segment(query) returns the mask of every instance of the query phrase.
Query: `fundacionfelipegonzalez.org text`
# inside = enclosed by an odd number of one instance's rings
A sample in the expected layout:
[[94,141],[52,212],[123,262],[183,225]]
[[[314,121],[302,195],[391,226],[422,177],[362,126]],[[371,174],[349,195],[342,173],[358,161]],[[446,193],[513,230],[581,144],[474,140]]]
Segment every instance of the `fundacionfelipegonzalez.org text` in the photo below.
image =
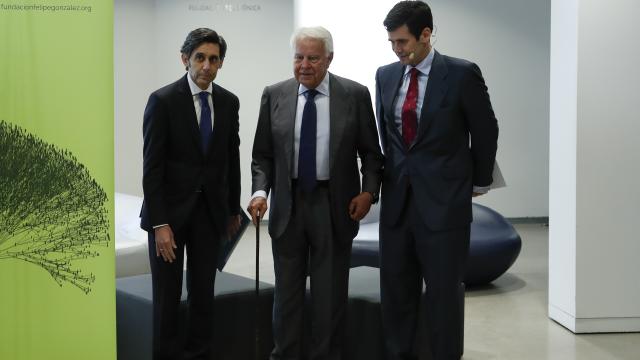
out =
[[64,5],[30,4],[26,5],[18,4],[4,4],[0,3],[0,10],[9,11],[31,11],[54,12],[83,12],[92,13],[92,5]]

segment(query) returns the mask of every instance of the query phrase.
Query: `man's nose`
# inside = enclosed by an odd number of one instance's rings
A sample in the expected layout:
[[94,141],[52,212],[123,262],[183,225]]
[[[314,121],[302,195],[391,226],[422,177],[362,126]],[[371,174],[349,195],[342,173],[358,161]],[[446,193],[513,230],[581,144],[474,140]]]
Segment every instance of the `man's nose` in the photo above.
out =
[[306,68],[310,67],[311,63],[307,57],[304,57],[301,63],[301,66]]
[[203,69],[206,70],[210,69],[211,67],[211,62],[209,60],[205,60],[203,63]]

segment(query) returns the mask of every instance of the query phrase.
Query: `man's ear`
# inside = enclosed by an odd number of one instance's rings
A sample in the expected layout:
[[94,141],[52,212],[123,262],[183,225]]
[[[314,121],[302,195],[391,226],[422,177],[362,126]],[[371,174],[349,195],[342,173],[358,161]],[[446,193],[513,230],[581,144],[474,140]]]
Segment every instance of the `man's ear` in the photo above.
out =
[[332,52],[330,52],[328,56],[329,64],[332,62],[333,57],[334,53]]
[[189,66],[189,58],[186,54],[182,53],[181,55],[181,59],[184,66],[185,66],[185,70],[187,70],[188,72]]
[[424,44],[429,46],[432,33],[432,31],[429,27],[425,27],[422,31],[418,40],[420,42],[424,43]]

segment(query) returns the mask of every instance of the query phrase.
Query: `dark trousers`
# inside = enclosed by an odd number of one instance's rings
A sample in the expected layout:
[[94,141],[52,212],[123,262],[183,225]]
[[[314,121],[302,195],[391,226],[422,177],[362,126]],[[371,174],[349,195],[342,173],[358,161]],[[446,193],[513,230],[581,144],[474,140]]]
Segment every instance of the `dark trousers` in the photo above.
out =
[[[214,287],[219,239],[210,218],[204,199],[202,196],[187,223],[174,234],[177,247],[175,251],[176,259],[173,263],[165,262],[162,258],[156,256],[154,232],[149,232],[149,254],[152,276],[153,300],[153,360],[210,359],[213,327],[214,305]],[[186,344],[184,340],[186,336],[180,332],[180,302],[182,286],[185,245],[187,253],[187,319]]]
[[409,196],[400,223],[392,227],[380,223],[381,293],[382,316],[388,360],[402,360],[417,359],[413,348],[418,327],[419,305],[424,280],[426,287],[426,322],[428,338],[431,349],[432,360],[447,360],[460,359],[463,334],[462,323],[464,301],[460,301],[460,288],[464,275],[464,267],[468,253],[470,237],[470,227],[440,231],[432,231],[421,222],[416,207],[421,205]]
[[[332,228],[329,200],[329,192],[327,186],[319,186],[311,193],[305,194],[294,187],[294,200],[291,218],[283,236],[272,240],[272,248],[276,281],[273,314],[274,348],[271,355],[271,360],[330,359],[341,359],[341,355],[346,315],[351,240],[337,239]],[[307,268],[310,276],[311,302],[311,319],[304,319],[304,303],[306,284]],[[302,343],[305,326],[311,326],[311,340],[309,346],[309,354],[302,354]]]

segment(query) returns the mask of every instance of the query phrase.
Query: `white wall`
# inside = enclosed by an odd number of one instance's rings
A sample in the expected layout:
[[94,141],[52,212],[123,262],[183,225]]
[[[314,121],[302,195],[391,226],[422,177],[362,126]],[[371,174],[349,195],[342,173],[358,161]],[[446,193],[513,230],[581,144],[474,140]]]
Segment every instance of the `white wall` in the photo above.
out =
[[[428,2],[432,9],[436,31],[435,48],[443,54],[465,58],[477,63],[482,69],[500,126],[498,161],[509,187],[492,192],[476,201],[493,208],[508,217],[533,217],[548,216],[548,171],[549,57],[550,1],[504,0],[433,0]],[[330,71],[351,78],[368,86],[373,97],[375,93],[375,72],[378,66],[398,60],[390,49],[382,22],[396,0],[367,1],[363,0],[326,0],[322,1],[296,0],[296,23],[301,26],[320,25],[327,27],[334,37],[335,56]]]
[[550,120],[550,172],[549,207],[549,308],[553,318],[564,324],[575,316],[576,238],[576,156],[577,146],[576,142],[577,116],[577,76],[578,0],[553,0],[551,14]]
[[640,3],[630,0],[605,3],[592,0],[571,0],[569,7],[566,0],[553,0],[552,57],[552,77],[551,135],[550,224],[550,281],[549,308],[550,316],[575,332],[640,331],[640,281],[636,278],[640,272],[637,220],[640,216],[640,188],[637,180],[640,176],[640,165],[638,161],[640,124],[637,112],[637,101],[640,90],[640,72],[635,70],[640,60],[640,51],[635,45],[640,26],[636,18],[640,10]]
[[264,86],[292,76],[292,58],[289,39],[293,29],[293,11],[292,0],[253,0],[249,1],[227,0],[182,1],[170,0],[115,0],[114,13],[116,31],[114,35],[115,70],[116,158],[116,191],[141,196],[142,160],[142,117],[148,96],[154,90],[179,78],[185,71],[180,59],[180,48],[188,32],[197,27],[210,27],[224,36],[228,44],[227,56],[215,82],[236,94],[240,99],[240,122],[242,189],[241,206],[246,206],[250,198],[251,180],[250,167],[251,153],[261,94]]
[[119,192],[142,196],[142,116],[148,95],[156,88],[157,66],[155,59],[155,18],[153,0],[114,0],[114,69],[115,137],[115,191]]
[[635,318],[635,329],[640,332],[640,263],[638,259],[640,244],[636,222],[640,217],[640,188],[637,181],[640,176],[639,143],[640,126],[637,105],[640,88],[640,72],[636,71],[640,58],[640,48],[628,45],[637,43],[640,26],[636,18],[640,11],[640,3],[632,0],[617,0],[615,4],[580,0],[578,50],[578,132],[577,169],[578,173],[577,192],[577,236],[579,240],[577,248],[577,317],[582,318]]

